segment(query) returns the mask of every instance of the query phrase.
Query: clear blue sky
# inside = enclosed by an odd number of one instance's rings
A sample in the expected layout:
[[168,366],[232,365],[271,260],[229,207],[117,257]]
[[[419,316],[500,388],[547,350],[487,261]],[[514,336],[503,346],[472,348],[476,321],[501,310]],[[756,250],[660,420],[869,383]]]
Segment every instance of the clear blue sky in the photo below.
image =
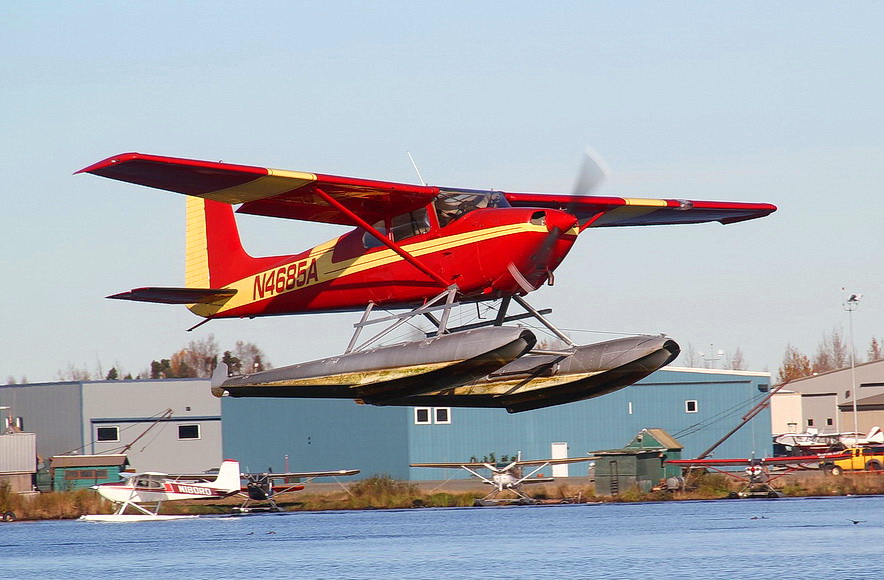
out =
[[[0,7],[0,162],[3,166],[3,250],[0,292],[0,380],[52,381],[70,364],[91,370],[116,366],[134,373],[211,332],[225,349],[237,340],[254,341],[277,367],[342,352],[357,315],[307,316],[213,322],[190,334],[184,330],[200,320],[181,307],[109,301],[104,296],[136,286],[183,284],[183,197],[72,172],[115,153],[133,151],[399,181],[417,181],[405,151],[412,151],[427,181],[439,185],[547,192],[569,191],[581,149],[591,144],[614,172],[597,194],[770,202],[781,208],[769,218],[741,224],[595,230],[583,235],[550,287],[533,294],[532,304],[554,308],[552,319],[565,328],[666,333],[697,350],[742,348],[751,369],[776,371],[788,342],[810,355],[825,332],[849,324],[841,305],[841,286],[866,294],[854,318],[856,344],[863,353],[872,335],[884,336],[884,243],[884,74],[884,4],[877,2],[551,2],[163,2],[3,3]],[[301,250],[339,234],[340,228],[250,217],[240,220],[246,249],[257,255]],[[606,337],[579,333],[574,338],[586,342]]]

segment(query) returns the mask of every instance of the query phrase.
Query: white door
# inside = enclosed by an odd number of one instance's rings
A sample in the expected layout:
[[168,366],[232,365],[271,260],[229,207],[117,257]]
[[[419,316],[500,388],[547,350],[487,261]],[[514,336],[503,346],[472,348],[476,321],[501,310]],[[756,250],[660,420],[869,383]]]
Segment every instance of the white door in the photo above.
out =
[[[563,459],[568,457],[568,442],[555,442],[551,444],[551,453],[550,457],[553,459]],[[552,475],[554,478],[565,477],[569,477],[569,464],[558,464],[552,466]]]

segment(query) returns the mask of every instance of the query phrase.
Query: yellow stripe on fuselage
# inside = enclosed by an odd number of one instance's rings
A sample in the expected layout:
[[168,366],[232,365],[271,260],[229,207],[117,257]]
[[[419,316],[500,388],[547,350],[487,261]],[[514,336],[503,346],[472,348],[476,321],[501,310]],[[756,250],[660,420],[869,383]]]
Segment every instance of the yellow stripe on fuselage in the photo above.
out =
[[[285,262],[274,268],[253,274],[223,287],[237,290],[236,294],[222,305],[197,305],[191,310],[202,316],[221,314],[227,311],[332,280],[401,262],[403,258],[390,249],[383,249],[348,260],[336,262],[332,260],[334,249],[340,237],[312,249],[306,257]],[[494,227],[403,245],[403,249],[418,258],[422,256],[504,236],[532,232],[547,233],[547,228],[529,223],[522,223]],[[284,272],[286,283],[278,282],[279,272]],[[265,283],[273,283],[273,290],[268,290]],[[264,289],[262,297],[257,289]],[[315,268],[315,277],[311,272],[311,268]]]

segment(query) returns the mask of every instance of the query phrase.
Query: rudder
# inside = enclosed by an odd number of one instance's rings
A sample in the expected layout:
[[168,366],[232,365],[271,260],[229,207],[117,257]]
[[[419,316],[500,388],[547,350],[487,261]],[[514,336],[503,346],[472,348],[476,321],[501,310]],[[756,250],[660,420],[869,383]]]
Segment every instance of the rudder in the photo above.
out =
[[221,288],[248,272],[252,265],[254,259],[246,253],[242,246],[232,206],[227,204],[188,195],[186,209],[185,270],[185,286],[189,288]]

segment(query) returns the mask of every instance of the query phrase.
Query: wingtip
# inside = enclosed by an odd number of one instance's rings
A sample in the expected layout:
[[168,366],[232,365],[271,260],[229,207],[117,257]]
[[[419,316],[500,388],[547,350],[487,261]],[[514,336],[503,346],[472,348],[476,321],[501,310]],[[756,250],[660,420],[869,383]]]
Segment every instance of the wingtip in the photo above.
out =
[[74,172],[73,175],[84,173],[98,173],[100,170],[119,163],[137,158],[142,154],[135,152],[128,152],[111,156],[84,168]]

